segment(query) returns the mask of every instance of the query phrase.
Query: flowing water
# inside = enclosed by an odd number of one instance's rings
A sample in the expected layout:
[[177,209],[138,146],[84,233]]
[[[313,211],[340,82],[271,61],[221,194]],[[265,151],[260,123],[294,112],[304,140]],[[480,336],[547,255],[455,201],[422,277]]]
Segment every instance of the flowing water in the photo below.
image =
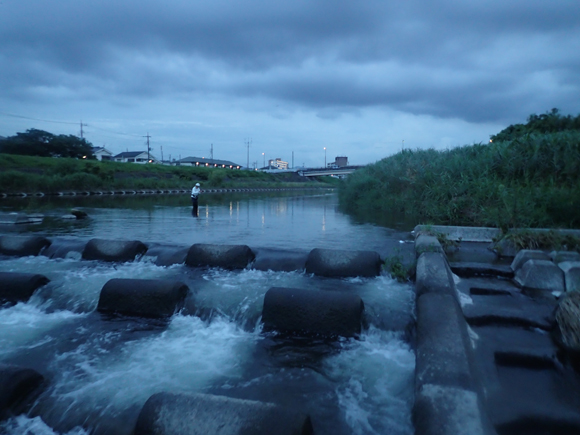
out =
[[[81,260],[77,247],[92,238],[139,240],[151,246],[189,246],[194,243],[246,244],[255,249],[278,251],[306,251],[316,248],[376,250],[384,256],[398,252],[408,244],[409,234],[404,225],[393,223],[393,229],[358,223],[339,211],[334,193],[290,193],[283,195],[206,195],[200,199],[199,216],[193,216],[186,196],[137,198],[84,198],[49,200],[42,198],[0,202],[0,211],[42,212],[45,216],[43,224],[0,228],[2,234],[18,232],[42,234],[54,240],[53,245],[71,248],[62,258],[34,257],[2,257],[0,271],[32,272],[46,275],[51,281],[27,302],[0,308],[0,362],[34,368],[48,380],[48,385],[28,415],[15,417],[0,425],[0,433],[40,435],[130,434],[140,410],[147,399],[156,392],[201,392],[276,403],[310,413],[316,434],[413,434],[411,419],[415,355],[405,336],[405,327],[412,317],[414,290],[411,284],[400,284],[389,277],[336,279],[314,277],[301,272],[280,272],[253,270],[192,269],[182,264],[158,266],[149,255],[136,262],[117,264]],[[360,337],[335,341],[291,338],[261,333],[260,318],[264,294],[272,286],[292,287],[356,293],[364,300],[368,326]],[[130,318],[108,318],[95,312],[102,286],[111,278],[148,278],[173,279],[185,282],[192,291],[184,311],[167,322]],[[87,220],[72,221],[60,219],[72,207],[81,207],[91,217]]]

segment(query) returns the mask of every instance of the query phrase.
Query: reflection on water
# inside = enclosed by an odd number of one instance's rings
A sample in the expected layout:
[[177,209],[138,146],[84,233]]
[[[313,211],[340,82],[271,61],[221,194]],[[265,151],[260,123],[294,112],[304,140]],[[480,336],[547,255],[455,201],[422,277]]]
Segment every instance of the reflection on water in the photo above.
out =
[[[404,237],[395,231],[400,228],[389,229],[370,224],[357,223],[349,216],[339,211],[337,197],[332,191],[288,192],[252,194],[247,193],[227,194],[205,194],[200,196],[198,215],[192,208],[189,195],[159,195],[155,196],[59,198],[38,198],[1,200],[0,210],[7,211],[43,212],[46,217],[43,224],[23,227],[0,228],[0,232],[7,231],[34,231],[48,236],[63,235],[87,238],[134,239],[149,243],[188,245],[196,243],[244,244],[254,247],[264,247],[284,249],[303,249],[322,248],[371,250],[384,251],[384,240]],[[80,207],[91,217],[87,220],[62,221],[61,216],[69,212],[71,207]]]

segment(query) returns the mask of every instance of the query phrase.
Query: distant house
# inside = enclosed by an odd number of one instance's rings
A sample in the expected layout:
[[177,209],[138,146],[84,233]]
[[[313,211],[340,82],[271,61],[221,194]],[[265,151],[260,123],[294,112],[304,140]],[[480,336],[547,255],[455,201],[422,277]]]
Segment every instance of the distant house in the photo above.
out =
[[126,162],[143,164],[150,163],[157,163],[158,161],[153,156],[145,151],[134,151],[130,152],[123,152],[114,156],[114,161],[119,162]]
[[194,157],[187,157],[177,161],[176,164],[182,166],[193,166],[204,167],[217,168],[236,169],[240,169],[242,165],[239,165],[233,162],[224,160]]
[[108,150],[104,147],[92,147],[92,151],[97,160],[102,161],[109,161],[113,160],[113,153]]
[[270,168],[279,169],[288,169],[288,162],[283,161],[281,158],[275,158],[277,159],[273,159],[269,160],[268,165]]
[[335,156],[335,161],[333,162],[328,163],[327,166],[328,168],[335,169],[345,167],[349,165],[348,158],[349,157],[343,156],[337,156],[336,158]]

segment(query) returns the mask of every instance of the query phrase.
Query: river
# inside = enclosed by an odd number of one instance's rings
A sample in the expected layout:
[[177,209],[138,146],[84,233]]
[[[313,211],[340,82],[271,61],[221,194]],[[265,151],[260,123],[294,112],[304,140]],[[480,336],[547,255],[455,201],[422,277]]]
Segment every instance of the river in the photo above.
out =
[[[0,425],[0,433],[40,435],[130,434],[143,402],[156,391],[201,392],[276,403],[310,413],[316,434],[413,434],[411,418],[415,356],[404,331],[413,314],[414,290],[410,283],[398,283],[386,275],[373,278],[328,279],[310,276],[302,272],[280,272],[253,270],[229,271],[214,269],[193,269],[181,264],[158,266],[147,255],[139,261],[121,264],[81,260],[79,254],[50,259],[42,255],[37,257],[0,257],[0,271],[42,273],[52,280],[27,302],[0,308],[0,362],[34,368],[48,379],[48,386],[28,415],[13,418]],[[0,201],[0,212],[43,213],[42,224],[0,227],[0,233],[36,233],[64,243],[83,243],[92,238],[139,240],[151,246],[189,246],[194,243],[247,244],[253,249],[280,251],[308,251],[314,248],[374,250],[384,256],[409,252],[410,234],[404,223],[393,222],[391,228],[357,222],[339,210],[336,194],[324,190],[311,192],[203,194],[197,216],[193,214],[187,195],[165,195],[145,197],[25,198]],[[259,320],[265,291],[274,286],[354,292],[362,297],[369,326],[359,338],[334,341],[293,339],[262,333]],[[197,311],[175,314],[169,323],[132,318],[109,320],[95,312],[101,287],[111,278],[148,278],[177,279],[189,285]],[[90,218],[83,220],[61,219],[73,207],[82,208]]]

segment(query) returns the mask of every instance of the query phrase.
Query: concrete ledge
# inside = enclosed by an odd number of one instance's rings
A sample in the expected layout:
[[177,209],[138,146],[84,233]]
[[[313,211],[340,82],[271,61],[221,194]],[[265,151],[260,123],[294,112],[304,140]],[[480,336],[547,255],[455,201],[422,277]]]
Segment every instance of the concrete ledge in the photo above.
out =
[[283,271],[287,272],[294,271],[301,271],[305,269],[306,261],[308,256],[308,252],[300,252],[286,251],[271,249],[257,249],[256,254],[255,263],[251,266],[255,269],[265,271],[269,270],[276,271]]
[[169,317],[182,308],[189,289],[184,283],[177,281],[134,279],[110,279],[103,287],[100,294],[97,310],[102,313],[119,314],[143,317],[160,318]]
[[0,272],[0,303],[8,302],[15,303],[21,301],[27,301],[38,288],[46,285],[49,281],[49,279],[43,275],[35,274],[8,272]]
[[194,267],[218,267],[226,269],[244,269],[254,260],[255,256],[251,249],[246,245],[225,245],[203,244],[195,244],[190,247],[185,260],[185,264]]
[[417,394],[413,412],[413,418],[416,435],[492,435],[497,434],[482,409],[482,405],[476,393],[463,389],[430,384],[426,384]]
[[469,351],[470,344],[467,329],[467,325],[457,301],[451,295],[431,293],[420,296],[417,302],[417,337],[415,383],[416,388],[419,392],[424,384],[429,384],[466,389],[475,391],[475,384],[472,378]]
[[435,252],[443,254],[445,253],[441,245],[436,237],[434,236],[424,234],[420,234],[416,237],[415,244],[415,253],[417,259],[423,252]]
[[416,234],[435,232],[446,235],[449,240],[471,242],[490,242],[501,234],[500,230],[496,228],[480,227],[447,226],[427,225],[418,225],[413,229]]
[[306,273],[329,277],[353,277],[357,276],[366,277],[371,277],[378,276],[381,270],[382,262],[378,253],[374,251],[359,251],[337,250],[324,249],[314,248],[309,254],[306,263]]
[[361,333],[362,317],[364,309],[364,303],[358,295],[337,292],[274,287],[269,289],[265,294],[262,316],[265,331],[275,330],[300,335],[307,335],[342,336],[350,337]]
[[41,391],[44,384],[44,377],[34,370],[12,365],[0,364],[0,422],[12,416],[26,412]]
[[50,245],[51,243],[47,238],[39,236],[25,236],[3,235],[0,238],[0,254],[15,256],[36,256],[40,253],[42,249]]
[[95,260],[115,262],[124,262],[133,261],[138,257],[142,256],[147,250],[147,246],[143,243],[139,241],[126,241],[116,240],[96,239],[97,238],[89,240],[82,253],[82,258],[86,260]]
[[416,270],[416,293],[418,297],[426,293],[438,293],[451,295],[455,298],[457,297],[453,277],[445,256],[438,252],[424,252],[418,259]]
[[313,434],[312,424],[309,416],[285,409],[275,404],[203,394],[174,394],[162,392],[155,394],[148,399],[140,412],[133,435],[208,435],[212,434],[229,435],[309,435]]
[[563,261],[557,264],[564,273],[566,292],[580,291],[580,261]]

